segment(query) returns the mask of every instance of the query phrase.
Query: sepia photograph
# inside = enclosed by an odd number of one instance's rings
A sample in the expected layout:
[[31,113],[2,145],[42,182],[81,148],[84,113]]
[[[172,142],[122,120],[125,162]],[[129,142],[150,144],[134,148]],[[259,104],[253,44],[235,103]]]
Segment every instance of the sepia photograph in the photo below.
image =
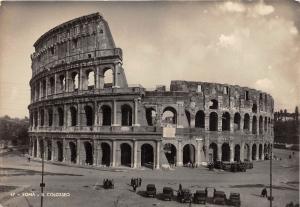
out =
[[300,0],[204,0],[184,1],[178,0],[152,1],[13,1],[0,1],[0,207],[179,207],[184,206],[299,207],[300,69]]

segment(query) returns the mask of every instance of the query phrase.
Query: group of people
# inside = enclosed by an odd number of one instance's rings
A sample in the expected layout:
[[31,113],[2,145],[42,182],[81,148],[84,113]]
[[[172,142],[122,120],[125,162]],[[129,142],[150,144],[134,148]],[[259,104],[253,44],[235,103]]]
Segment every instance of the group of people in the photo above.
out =
[[104,179],[103,182],[103,187],[106,188],[113,188],[114,184],[114,183],[113,179],[109,180],[110,179]]
[[134,191],[136,191],[136,188],[141,186],[142,182],[142,179],[140,178],[131,178],[131,186],[132,186]]

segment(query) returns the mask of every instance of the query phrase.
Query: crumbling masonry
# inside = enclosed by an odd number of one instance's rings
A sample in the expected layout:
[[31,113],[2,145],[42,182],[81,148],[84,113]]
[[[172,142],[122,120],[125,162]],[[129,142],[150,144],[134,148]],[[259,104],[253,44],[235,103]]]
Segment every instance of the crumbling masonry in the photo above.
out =
[[265,159],[272,147],[273,139],[273,113],[274,101],[270,95],[250,88],[232,85],[202,82],[178,81],[172,81],[168,92],[163,85],[151,91],[139,85],[132,86],[128,85],[122,63],[122,50],[116,47],[107,23],[99,13],[95,13],[68,21],[52,29],[40,37],[34,45],[35,51],[32,55],[31,103],[28,108],[30,113],[30,156],[39,159],[44,152],[45,161],[54,162],[60,162],[77,165],[109,166],[113,167],[124,166],[138,168],[142,166],[158,168],[166,164],[174,166],[180,166],[191,163],[198,165],[210,161],[222,161],[227,162],[261,160]]

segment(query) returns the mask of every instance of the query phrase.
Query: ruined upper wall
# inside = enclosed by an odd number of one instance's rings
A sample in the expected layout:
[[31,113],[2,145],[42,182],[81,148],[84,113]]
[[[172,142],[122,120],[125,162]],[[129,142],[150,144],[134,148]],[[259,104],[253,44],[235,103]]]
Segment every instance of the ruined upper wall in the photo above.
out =
[[34,75],[46,69],[49,69],[58,65],[67,63],[71,63],[79,60],[115,56],[122,59],[122,50],[116,47],[108,25],[107,23],[99,13],[89,14],[69,21],[55,27],[44,34],[34,43],[35,51],[31,56],[32,62],[32,71]]

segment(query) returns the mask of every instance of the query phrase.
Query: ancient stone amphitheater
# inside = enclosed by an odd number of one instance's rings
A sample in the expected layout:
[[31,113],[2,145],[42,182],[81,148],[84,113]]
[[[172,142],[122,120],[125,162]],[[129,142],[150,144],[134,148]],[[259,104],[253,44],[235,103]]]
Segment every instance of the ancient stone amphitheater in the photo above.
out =
[[152,90],[148,90],[140,85],[129,85],[126,80],[125,71],[122,65],[122,50],[116,47],[108,25],[102,16],[98,13],[88,15],[77,18],[59,25],[42,35],[34,44],[35,51],[31,56],[32,61],[31,100],[29,107],[31,125],[29,130],[30,138],[30,154],[34,159],[39,159],[44,155],[45,160],[49,162],[60,162],[72,165],[87,165],[115,167],[124,166],[138,168],[143,166],[157,169],[164,165],[179,166],[190,164],[197,166],[213,161],[221,161],[226,162],[262,160],[266,158],[272,147],[273,139],[273,119],[274,101],[270,95],[250,88],[224,84],[202,82],[180,81],[171,81],[170,90],[166,90],[166,86],[158,86]]

